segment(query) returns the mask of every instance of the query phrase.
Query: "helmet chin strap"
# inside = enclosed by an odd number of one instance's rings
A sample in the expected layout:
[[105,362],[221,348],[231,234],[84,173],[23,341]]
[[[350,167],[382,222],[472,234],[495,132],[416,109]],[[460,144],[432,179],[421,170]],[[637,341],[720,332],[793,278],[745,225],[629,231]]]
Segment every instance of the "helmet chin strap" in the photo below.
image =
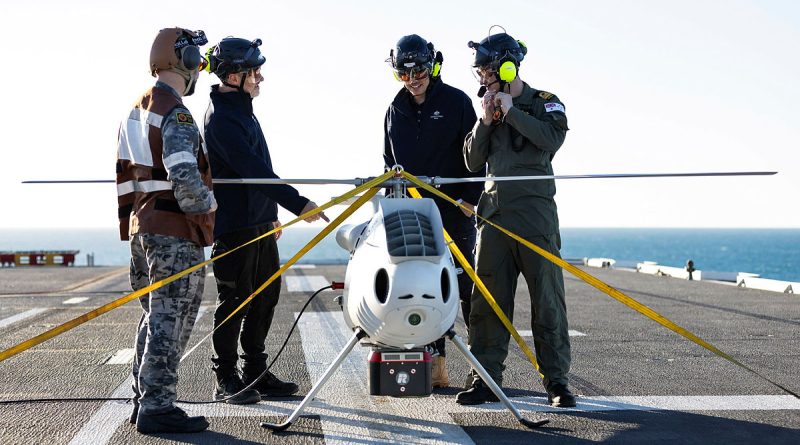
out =
[[195,71],[194,70],[194,74],[182,67],[175,67],[170,70],[181,76],[185,82],[184,90],[182,93],[183,96],[188,96],[193,94],[195,86],[199,72]]
[[228,83],[227,78],[221,82],[226,86],[236,89],[237,91],[241,93],[245,93],[244,87],[249,71],[245,71],[247,72],[241,72],[242,76],[240,81],[238,85],[233,85],[235,84]]

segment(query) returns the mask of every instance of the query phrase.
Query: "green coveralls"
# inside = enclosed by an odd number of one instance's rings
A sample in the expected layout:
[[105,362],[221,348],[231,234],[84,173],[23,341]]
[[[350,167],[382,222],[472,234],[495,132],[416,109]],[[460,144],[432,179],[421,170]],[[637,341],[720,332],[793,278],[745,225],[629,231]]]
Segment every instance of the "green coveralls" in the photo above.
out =
[[[508,318],[513,321],[514,298],[519,274],[523,275],[529,287],[532,311],[532,328],[536,355],[547,389],[554,383],[566,384],[570,363],[570,349],[562,269],[497,230],[479,221],[479,235],[476,254],[476,271]],[[523,93],[513,100],[513,106],[502,121],[487,127],[479,120],[465,141],[464,154],[467,167],[474,172],[487,164],[488,176],[553,175],[551,160],[564,141],[568,127],[563,105],[555,95],[536,90],[523,82]],[[560,237],[556,204],[553,198],[556,192],[554,179],[529,181],[487,182],[477,208],[479,215],[507,229],[559,257]],[[502,384],[503,363],[508,354],[509,333],[476,287],[472,295],[472,312],[470,316],[469,342],[471,351],[498,385]]]

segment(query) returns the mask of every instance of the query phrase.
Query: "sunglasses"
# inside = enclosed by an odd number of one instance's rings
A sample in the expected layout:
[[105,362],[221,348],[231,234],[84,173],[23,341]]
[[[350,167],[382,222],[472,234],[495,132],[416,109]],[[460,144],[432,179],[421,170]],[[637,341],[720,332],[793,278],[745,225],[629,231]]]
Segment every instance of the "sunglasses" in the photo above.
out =
[[428,76],[429,71],[428,68],[414,68],[410,70],[396,70],[397,78],[404,82],[409,81],[412,77],[416,80],[421,80]]

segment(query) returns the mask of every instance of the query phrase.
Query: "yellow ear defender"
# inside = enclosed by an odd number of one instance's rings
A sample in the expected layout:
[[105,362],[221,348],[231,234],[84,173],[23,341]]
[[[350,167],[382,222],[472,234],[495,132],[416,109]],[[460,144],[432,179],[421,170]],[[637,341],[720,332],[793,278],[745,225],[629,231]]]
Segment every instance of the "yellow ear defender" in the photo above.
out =
[[501,64],[498,70],[498,77],[503,81],[509,83],[515,79],[517,75],[517,68],[514,62],[510,61],[506,61]]
[[[212,71],[211,63],[213,56],[214,58],[213,53],[216,48],[216,45],[212,45],[214,46],[209,47],[205,54],[206,66],[205,64],[204,70],[207,72],[211,73]],[[216,64],[215,62],[213,69],[215,70],[216,68]]]
[[431,72],[431,76],[434,78],[436,78],[439,76],[441,67],[441,63],[437,62],[434,62]]
[[441,73],[441,66],[443,62],[443,54],[439,51],[434,51],[432,43],[429,47],[432,52],[434,52],[433,62],[431,73],[432,78],[438,78]]

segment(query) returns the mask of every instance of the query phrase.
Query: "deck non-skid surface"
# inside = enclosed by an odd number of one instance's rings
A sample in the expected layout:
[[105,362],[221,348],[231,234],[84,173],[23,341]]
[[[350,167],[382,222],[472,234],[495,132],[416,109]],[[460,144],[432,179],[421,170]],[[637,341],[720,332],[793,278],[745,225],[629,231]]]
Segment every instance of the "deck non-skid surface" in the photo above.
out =
[[[298,421],[285,433],[273,433],[258,426],[261,421],[280,422],[300,403],[301,396],[244,406],[218,404],[182,405],[189,413],[206,415],[212,426],[201,434],[143,436],[127,421],[132,405],[117,401],[36,403],[0,405],[0,444],[64,443],[84,444],[172,443],[474,443],[479,444],[570,443],[763,443],[794,444],[800,442],[800,400],[636,313],[568,274],[566,279],[573,361],[570,377],[572,390],[579,395],[577,409],[558,409],[548,406],[539,378],[513,340],[502,387],[528,419],[549,418],[551,423],[537,430],[526,430],[499,402],[470,408],[455,404],[455,396],[466,377],[467,365],[453,344],[446,347],[451,386],[424,398],[369,397],[367,379],[367,348],[356,346]],[[744,289],[717,283],[693,282],[613,270],[592,269],[588,271],[796,393],[800,388],[800,298],[794,295]],[[129,373],[134,333],[141,312],[137,301],[124,306],[16,356],[0,364],[0,400],[38,398],[127,397],[131,394]],[[128,290],[126,270],[109,268],[0,269],[0,349],[7,348],[125,294]],[[279,377],[299,382],[301,395],[307,393],[351,336],[335,298],[341,291],[324,291],[310,305],[273,370]],[[272,355],[278,350],[299,310],[314,290],[344,278],[345,266],[307,266],[292,268],[283,278],[283,290],[267,346]],[[207,340],[185,359],[180,368],[179,399],[206,400],[212,397],[211,345]],[[190,342],[190,347],[211,332],[215,299],[214,277],[209,275],[200,315]],[[530,309],[523,280],[518,288],[514,324],[531,346]],[[462,319],[455,326],[460,336],[466,336]]]

